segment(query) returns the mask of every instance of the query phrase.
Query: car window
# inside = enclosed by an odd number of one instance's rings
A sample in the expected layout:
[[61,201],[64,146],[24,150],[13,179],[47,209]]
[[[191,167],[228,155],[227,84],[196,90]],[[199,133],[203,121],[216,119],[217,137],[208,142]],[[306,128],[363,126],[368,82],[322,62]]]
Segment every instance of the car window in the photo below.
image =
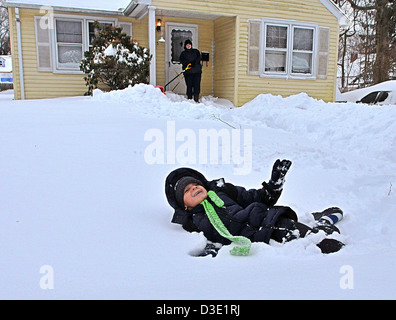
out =
[[389,96],[389,92],[385,91],[381,91],[378,97],[378,98],[377,102],[381,102],[385,101],[388,97]]
[[372,92],[361,99],[360,102],[368,104],[372,104],[376,102],[377,94],[378,96],[379,91],[374,91],[376,92]]

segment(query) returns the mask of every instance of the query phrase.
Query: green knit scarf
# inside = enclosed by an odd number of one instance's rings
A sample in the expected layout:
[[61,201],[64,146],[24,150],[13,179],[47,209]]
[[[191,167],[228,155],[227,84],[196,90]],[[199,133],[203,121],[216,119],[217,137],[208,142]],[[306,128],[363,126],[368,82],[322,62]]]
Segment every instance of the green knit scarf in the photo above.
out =
[[[201,202],[210,221],[213,226],[219,233],[223,237],[237,244],[234,248],[230,250],[230,255],[245,256],[249,255],[251,246],[251,242],[248,238],[241,236],[234,236],[230,233],[221,220],[218,215],[216,211],[210,202],[206,199]],[[213,191],[208,191],[208,196],[218,208],[225,208],[223,200]]]

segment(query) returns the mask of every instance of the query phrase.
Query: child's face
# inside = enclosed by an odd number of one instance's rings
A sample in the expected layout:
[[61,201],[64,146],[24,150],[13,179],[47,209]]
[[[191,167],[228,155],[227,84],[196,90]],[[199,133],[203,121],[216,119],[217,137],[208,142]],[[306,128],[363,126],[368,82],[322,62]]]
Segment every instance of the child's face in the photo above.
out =
[[187,185],[184,190],[184,200],[185,208],[186,210],[190,210],[199,205],[202,201],[206,199],[207,195],[207,193],[206,189],[202,186],[195,183],[190,183],[192,184]]

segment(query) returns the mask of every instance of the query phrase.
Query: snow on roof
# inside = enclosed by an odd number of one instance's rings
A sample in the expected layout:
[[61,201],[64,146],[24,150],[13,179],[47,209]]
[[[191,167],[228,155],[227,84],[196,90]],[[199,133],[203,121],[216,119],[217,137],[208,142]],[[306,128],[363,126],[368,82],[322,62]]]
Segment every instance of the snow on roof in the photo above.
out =
[[[46,6],[68,8],[78,9],[93,10],[116,11],[123,11],[131,4],[136,4],[151,5],[151,0],[83,0],[85,1],[77,0],[69,0],[65,2],[64,0],[6,0],[6,4],[13,6]],[[347,18],[341,11],[339,7],[335,5],[332,1],[328,0],[319,0],[332,14],[336,16],[338,23],[342,26],[348,25],[349,22]]]
[[105,0],[83,0],[85,1],[77,0],[70,0],[66,1],[62,0],[10,0],[5,2],[9,5],[14,6],[20,5],[21,6],[49,6],[54,7],[73,8],[94,10],[117,11],[122,8],[125,9],[133,0],[111,0],[113,1]]

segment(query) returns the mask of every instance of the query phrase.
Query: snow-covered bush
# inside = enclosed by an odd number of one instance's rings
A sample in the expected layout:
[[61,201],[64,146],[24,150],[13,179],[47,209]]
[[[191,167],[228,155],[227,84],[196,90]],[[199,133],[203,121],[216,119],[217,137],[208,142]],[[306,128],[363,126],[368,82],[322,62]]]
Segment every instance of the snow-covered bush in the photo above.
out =
[[80,68],[86,75],[84,79],[88,88],[86,95],[92,95],[93,90],[98,87],[99,82],[105,84],[112,90],[119,90],[138,83],[147,83],[148,79],[151,56],[148,49],[140,46],[137,42],[132,40],[130,36],[123,32],[121,28],[108,25],[102,27],[97,21],[94,28],[98,31],[89,50],[84,53],[84,57],[81,62]]

